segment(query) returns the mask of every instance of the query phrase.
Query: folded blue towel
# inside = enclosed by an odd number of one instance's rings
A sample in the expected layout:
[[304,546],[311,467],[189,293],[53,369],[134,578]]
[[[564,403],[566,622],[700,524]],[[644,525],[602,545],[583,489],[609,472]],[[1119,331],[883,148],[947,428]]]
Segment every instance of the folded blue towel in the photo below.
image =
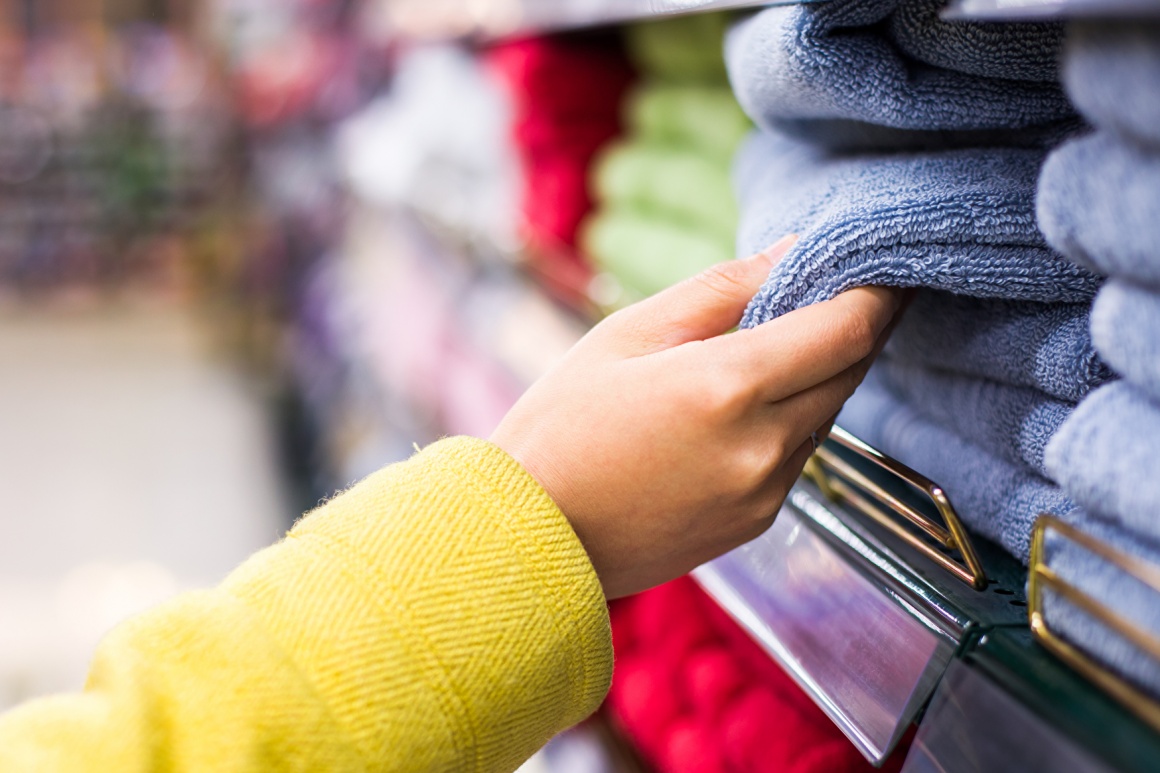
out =
[[[1160,289],[1160,184],[1160,150],[1147,151],[1107,131],[1100,132],[1068,142],[1051,153],[1043,167],[1038,189],[1037,207],[1040,226],[1050,243],[1077,263],[1100,273],[1127,278]],[[1160,80],[1155,89],[1160,93]]]
[[882,381],[875,366],[838,416],[838,424],[864,441],[925,475],[944,488],[963,521],[974,530],[996,541],[1026,564],[1028,559],[1031,528],[1037,515],[1044,512],[1063,516],[1076,509],[1059,488],[1026,468],[1000,460],[971,444],[955,433],[925,418],[893,394]]
[[1077,504],[1093,514],[1160,541],[1160,475],[1156,475],[1160,459],[1160,407],[1127,382],[1118,381],[1099,387],[1081,402],[1048,445],[1045,458],[1048,470]]
[[1032,202],[1041,152],[1015,149],[978,149],[915,154],[887,154],[856,157],[832,156],[810,145],[777,135],[757,132],[745,141],[733,165],[742,213],[738,237],[739,254],[753,254],[788,233],[797,233],[800,239],[775,267],[747,310],[742,325],[750,328],[798,307],[821,301],[858,285],[922,286],[973,296],[1042,301],[1083,301],[1095,294],[1099,279],[1048,249],[1036,226]]
[[1034,388],[1065,401],[1077,402],[1093,388],[1113,378],[1112,373],[1095,352],[1089,330],[1089,304],[1050,304],[973,298],[924,289],[918,292],[888,342],[886,351],[895,361],[923,366],[1014,385]]
[[[1123,572],[1105,560],[1050,531],[1045,544],[1045,563],[1063,579],[1155,636],[1160,636],[1160,593]],[[1044,591],[1044,615],[1052,629],[1122,676],[1160,697],[1160,666],[1154,658],[1145,655],[1133,645],[1048,589]],[[1160,546],[1141,539],[1137,535],[1077,511],[1067,519],[1076,527],[1115,548],[1160,567]]]
[[[933,144],[941,138],[938,132],[985,132],[972,142],[970,134],[948,135],[944,139],[962,144],[1019,142],[1018,132],[1074,119],[1074,111],[1052,76],[1060,47],[1060,28],[1055,23],[1011,26],[942,22],[937,15],[942,0],[834,0],[826,3],[770,7],[738,23],[726,37],[726,63],[737,100],[755,122],[768,129],[794,125],[798,131],[811,131],[816,141],[848,146],[846,135],[854,135],[856,144],[899,147]],[[900,131],[860,132],[857,122]],[[985,134],[1004,129],[1007,134]]]
[[1025,464],[1042,475],[1047,475],[1043,457],[1047,444],[1074,408],[1074,404],[1055,399],[1038,390],[967,377],[900,363],[884,358],[878,364],[879,374],[892,392],[917,411],[989,453],[1014,464]]
[[1129,382],[1160,404],[1160,292],[1144,289],[1114,278],[1104,285],[1097,295],[1091,313],[1091,329],[1093,341],[1105,360]]
[[1064,83],[1076,106],[1096,125],[1113,129],[1144,144],[1160,145],[1160,22],[1133,19],[1129,21],[1085,21],[1072,24],[1064,54]]

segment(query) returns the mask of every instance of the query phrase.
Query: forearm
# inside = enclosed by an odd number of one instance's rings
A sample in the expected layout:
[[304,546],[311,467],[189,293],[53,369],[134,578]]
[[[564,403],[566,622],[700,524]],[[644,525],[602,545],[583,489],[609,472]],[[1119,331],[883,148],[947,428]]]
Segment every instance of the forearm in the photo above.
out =
[[102,645],[84,693],[30,704],[0,720],[0,769],[79,769],[348,770],[512,769],[553,734],[591,713],[605,693],[612,667],[604,599],[588,559],[565,519],[541,488],[511,458],[486,442],[460,439],[437,444],[410,461],[381,471],[304,519],[283,542],[252,557],[216,590],[184,597],[117,629]]

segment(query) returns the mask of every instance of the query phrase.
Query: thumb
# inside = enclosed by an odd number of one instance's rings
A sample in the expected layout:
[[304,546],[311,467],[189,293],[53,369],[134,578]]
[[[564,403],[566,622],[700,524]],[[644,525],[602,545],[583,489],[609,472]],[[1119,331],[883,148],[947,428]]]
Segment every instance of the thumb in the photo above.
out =
[[766,279],[770,271],[792,246],[797,237],[791,234],[749,258],[717,264],[622,311],[623,330],[634,338],[625,342],[632,355],[641,356],[697,340],[703,340],[726,333],[738,324],[747,305]]

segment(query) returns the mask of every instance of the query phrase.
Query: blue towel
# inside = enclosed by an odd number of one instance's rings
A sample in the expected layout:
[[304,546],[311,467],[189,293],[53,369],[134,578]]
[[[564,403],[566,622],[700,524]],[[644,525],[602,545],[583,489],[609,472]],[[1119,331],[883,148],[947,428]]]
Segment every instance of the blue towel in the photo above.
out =
[[[1045,562],[1063,579],[1155,636],[1160,636],[1160,594],[1077,544],[1051,532],[1045,544]],[[1160,664],[1065,600],[1045,588],[1044,599],[1044,616],[1053,630],[1122,676],[1160,697]],[[1111,546],[1160,567],[1160,546],[1141,539],[1136,535],[1077,511],[1067,520],[1083,531]]]
[[1045,447],[1076,406],[1047,396],[1038,390],[961,376],[896,362],[883,357],[878,366],[883,381],[891,391],[915,410],[989,453],[1013,464],[1024,464],[1040,474],[1047,475],[1044,459]]
[[944,488],[960,516],[968,526],[998,543],[1026,564],[1028,559],[1031,528],[1038,514],[1045,512],[1063,516],[1076,509],[1059,488],[1026,468],[1000,460],[969,443],[953,432],[924,418],[890,392],[876,372],[877,365],[848,402],[838,418],[838,424],[866,442],[925,475]]
[[768,129],[781,128],[835,146],[915,147],[936,145],[941,141],[962,144],[1036,142],[1046,126],[1074,121],[1074,111],[1052,75],[1060,47],[1060,27],[1052,24],[1006,26],[941,22],[937,16],[942,0],[835,0],[827,3],[770,7],[738,23],[726,36],[726,62],[735,95],[752,120]]
[[1086,21],[1074,23],[1070,29],[1064,57],[1064,83],[1076,106],[1096,125],[1112,129],[1145,145],[1160,146],[1160,22],[1134,19],[1129,21],[1105,22]]
[[1036,226],[1032,202],[1041,152],[1015,149],[960,150],[937,153],[888,154],[853,157],[832,156],[812,146],[774,134],[754,133],[743,145],[733,165],[742,210],[737,252],[750,255],[789,233],[799,233],[799,240],[775,268],[748,308],[742,326],[751,327],[802,306],[821,301],[858,285],[923,286],[972,296],[1043,301],[1085,301],[1095,294],[1099,279],[1049,250]]
[[1160,434],[1160,407],[1127,382],[1119,381],[1099,387],[1081,402],[1048,445],[1046,456],[1047,467],[1052,476],[1079,505],[1093,514],[1160,541]]
[[1160,292],[1141,288],[1114,278],[1102,287],[1093,305],[1091,316],[1091,329],[1093,341],[1105,360],[1129,382],[1160,405]]
[[1112,373],[1094,350],[1089,329],[1089,304],[1051,304],[981,299],[928,290],[919,291],[887,343],[886,351],[893,360],[1014,385],[1034,388],[1065,401],[1076,402],[1096,386],[1112,379]]
[[[1126,278],[1160,289],[1160,150],[1147,151],[1109,132],[1101,131],[1065,144],[1050,154],[1043,168],[1039,184],[1037,207],[1040,226],[1050,243],[1078,264],[1104,274]],[[1160,91],[1160,80],[1154,88]]]

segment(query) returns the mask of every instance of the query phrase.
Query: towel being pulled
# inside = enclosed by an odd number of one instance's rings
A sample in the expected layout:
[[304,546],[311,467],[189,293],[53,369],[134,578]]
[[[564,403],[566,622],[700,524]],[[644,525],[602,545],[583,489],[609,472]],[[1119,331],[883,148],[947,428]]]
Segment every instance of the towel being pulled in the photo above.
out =
[[1085,137],[1070,141],[1051,153],[1044,165],[1039,183],[1037,207],[1040,226],[1051,244],[1077,263],[1100,273],[1127,278],[1160,289],[1160,217],[1160,150],[1148,151],[1107,131],[1100,131]]
[[1048,475],[1044,462],[1044,452],[1048,443],[1074,408],[1073,404],[1054,399],[1037,390],[966,377],[904,364],[884,358],[877,365],[883,381],[895,394],[917,411],[989,453],[1014,464],[1025,464],[1041,475]]
[[750,117],[767,129],[778,128],[834,146],[906,147],[951,144],[1032,144],[1057,140],[1060,132],[1044,130],[1056,124],[1074,125],[1075,114],[1054,75],[1062,34],[1059,24],[1002,25],[943,22],[938,16],[942,0],[835,0],[825,3],[770,7],[737,24],[726,37],[726,63],[737,98]]
[[931,290],[919,290],[887,343],[886,352],[895,361],[1013,385],[1033,388],[1064,401],[1076,402],[1095,387],[1114,378],[1112,372],[1095,351],[1089,329],[1089,304],[1054,304],[974,298]]
[[1099,387],[1081,402],[1048,445],[1045,457],[1048,470],[1070,496],[1087,511],[1160,541],[1160,476],[1155,475],[1159,458],[1157,440],[1160,436],[1160,407],[1129,383],[1118,381]]
[[751,327],[859,285],[928,287],[971,296],[1027,300],[1076,302],[1091,299],[1099,279],[1048,249],[1036,226],[1032,201],[1041,152],[1016,149],[958,150],[939,153],[900,153],[853,157],[833,156],[807,144],[774,134],[756,132],[742,145],[733,168],[742,212],[737,247],[739,255],[753,254],[788,233],[797,233],[800,239],[774,269],[746,311],[742,326]]
[[1093,340],[1100,353],[1114,370],[1160,405],[1160,292],[1145,289],[1113,278],[1103,286],[1097,295],[1091,312],[1091,331]]
[[837,423],[864,441],[925,475],[943,487],[964,522],[983,535],[997,542],[1024,563],[1028,561],[1031,528],[1037,515],[1044,512],[1064,516],[1076,508],[1059,488],[1022,465],[1014,465],[999,459],[968,442],[955,433],[927,419],[892,393],[883,381],[876,365],[840,413]]
[[[1160,637],[1160,593],[1122,571],[1103,558],[1053,532],[1048,532],[1045,544],[1045,563],[1061,578],[1154,636]],[[1160,698],[1160,664],[1087,614],[1057,595],[1048,586],[1044,588],[1043,605],[1045,618],[1054,631],[1124,677]],[[1068,520],[1074,526],[1112,547],[1160,567],[1160,546],[1112,524],[1101,521],[1077,510]]]
[[1136,19],[1115,21],[1086,21],[1072,23],[1064,52],[1064,83],[1075,105],[1096,125],[1112,129],[1143,144],[1160,146],[1160,44],[1160,22]]

